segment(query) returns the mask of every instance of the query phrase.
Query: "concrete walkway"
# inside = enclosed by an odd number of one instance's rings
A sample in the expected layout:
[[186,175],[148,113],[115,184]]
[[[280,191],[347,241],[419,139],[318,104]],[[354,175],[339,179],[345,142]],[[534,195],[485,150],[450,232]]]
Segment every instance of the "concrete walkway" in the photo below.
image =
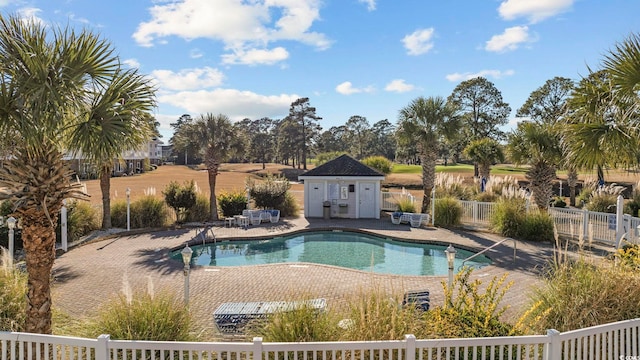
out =
[[[408,290],[427,289],[431,290],[431,301],[435,306],[443,303],[442,281],[446,281],[446,276],[406,276],[384,275],[323,265],[305,264],[278,264],[238,267],[192,267],[190,279],[190,304],[192,313],[200,326],[211,334],[215,334],[212,313],[222,302],[277,301],[303,297],[321,297],[326,299],[329,307],[344,307],[349,299],[372,288],[391,294],[401,294]],[[91,242],[74,248],[56,259],[53,272],[54,280],[52,289],[55,307],[73,316],[81,317],[90,316],[107,300],[117,296],[127,286],[136,291],[145,291],[150,283],[156,291],[164,289],[183,295],[184,280],[182,262],[169,259],[169,250],[182,247],[196,236],[201,229],[186,228],[133,235],[127,234]],[[309,219],[302,218],[283,219],[277,224],[264,224],[246,229],[224,227],[223,222],[213,227],[217,239],[262,237],[284,234],[297,230],[330,228],[361,229],[386,236],[448,244],[480,251],[503,238],[488,233],[455,231],[427,227],[412,228],[405,224],[393,225],[388,218],[379,220]],[[508,280],[515,284],[507,293],[503,302],[511,306],[506,315],[514,317],[521,313],[528,300],[529,290],[539,283],[538,270],[551,260],[553,250],[551,245],[517,242],[517,259],[513,263],[513,242],[506,242],[486,253],[495,263],[474,272],[474,276],[487,283],[493,277],[508,273]]]

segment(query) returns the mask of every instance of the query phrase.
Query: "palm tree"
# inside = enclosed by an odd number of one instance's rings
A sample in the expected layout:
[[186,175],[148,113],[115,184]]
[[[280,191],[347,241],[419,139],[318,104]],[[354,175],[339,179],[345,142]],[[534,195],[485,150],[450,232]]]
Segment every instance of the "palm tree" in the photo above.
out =
[[0,136],[15,138],[17,145],[10,159],[0,171],[0,198],[10,200],[14,206],[14,213],[22,221],[22,236],[28,275],[28,286],[25,331],[35,333],[51,333],[51,306],[50,279],[55,256],[55,231],[58,215],[65,198],[85,198],[81,190],[70,182],[71,171],[63,161],[63,153],[73,147],[69,137],[81,122],[77,115],[82,113],[92,89],[103,86],[111,80],[111,76],[118,66],[117,58],[111,45],[91,32],[53,29],[48,33],[46,25],[12,16],[0,16]]
[[636,165],[638,157],[637,129],[638,109],[634,99],[628,96],[619,96],[619,92],[615,90],[609,74],[605,71],[600,71],[591,74],[580,81],[567,103],[568,107],[567,124],[564,128],[563,142],[571,162],[577,167],[591,170],[596,168],[599,182],[604,182],[604,168],[608,166],[612,167]]
[[507,150],[512,161],[516,164],[529,164],[530,167],[525,176],[529,180],[532,193],[535,202],[540,210],[546,211],[552,196],[552,183],[556,178],[556,168],[562,159],[562,154],[559,135],[554,131],[553,126],[549,124],[524,121],[518,124],[517,128],[508,135],[508,141]]
[[155,132],[155,120],[149,113],[154,105],[154,90],[148,79],[137,73],[137,70],[120,70],[114,73],[106,88],[96,88],[89,94],[93,96],[89,105],[81,115],[81,121],[71,134],[72,143],[82,155],[97,165],[99,170],[103,209],[102,228],[106,229],[111,228],[110,203],[110,180],[114,162],[119,158],[123,150],[137,149],[148,141]]
[[504,161],[504,154],[500,145],[497,141],[489,138],[484,138],[482,139],[472,141],[464,150],[466,155],[475,163],[479,165],[479,176],[486,179],[488,182],[490,174],[490,169],[493,164]]
[[604,70],[610,74],[612,82],[616,90],[619,90],[622,94],[636,97],[640,88],[640,35],[631,33],[622,43],[616,44],[615,48],[608,53],[605,57],[604,64]]
[[229,118],[223,114],[215,115],[209,113],[202,115],[192,122],[185,125],[180,131],[179,137],[188,139],[203,153],[205,165],[208,173],[210,196],[210,221],[218,220],[217,204],[215,192],[217,175],[221,164],[240,151],[241,147],[241,143],[236,135],[234,127]]
[[413,100],[406,106],[400,110],[397,136],[400,141],[408,143],[415,142],[417,146],[422,167],[423,187],[424,191],[421,212],[426,213],[430,204],[430,196],[435,184],[435,168],[440,142],[445,138],[451,135],[459,128],[460,124],[457,114],[457,109],[453,104],[438,96],[428,98],[420,97]]

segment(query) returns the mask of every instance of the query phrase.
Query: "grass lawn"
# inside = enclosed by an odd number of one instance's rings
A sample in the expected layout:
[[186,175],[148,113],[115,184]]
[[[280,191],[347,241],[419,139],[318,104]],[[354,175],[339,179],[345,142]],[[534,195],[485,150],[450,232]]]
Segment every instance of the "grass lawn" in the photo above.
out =
[[[463,176],[470,174],[473,174],[473,165],[467,164],[455,164],[451,165],[436,165],[436,172],[451,173],[459,174]],[[526,171],[526,168],[518,167],[507,165],[498,165],[492,167],[491,174],[498,175],[524,175]],[[394,164],[392,171],[393,174],[422,174],[422,167],[419,165],[414,165]]]

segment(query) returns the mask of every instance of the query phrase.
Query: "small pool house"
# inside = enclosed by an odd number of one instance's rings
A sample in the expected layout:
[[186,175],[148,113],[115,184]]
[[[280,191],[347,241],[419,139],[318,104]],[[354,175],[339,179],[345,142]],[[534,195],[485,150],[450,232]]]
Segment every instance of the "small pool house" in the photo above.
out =
[[367,218],[379,219],[381,210],[381,184],[384,179],[384,175],[347,155],[343,155],[300,175],[298,179],[304,182],[304,216],[311,218],[348,218],[352,219]]

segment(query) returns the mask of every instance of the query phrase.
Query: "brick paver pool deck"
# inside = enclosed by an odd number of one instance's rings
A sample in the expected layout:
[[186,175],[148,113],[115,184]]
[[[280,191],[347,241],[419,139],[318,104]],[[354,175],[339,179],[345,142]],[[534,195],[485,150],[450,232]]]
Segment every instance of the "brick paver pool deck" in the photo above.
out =
[[[442,304],[443,298],[442,281],[446,281],[447,276],[408,276],[384,275],[317,264],[299,263],[295,264],[278,264],[238,267],[193,267],[190,276],[190,308],[199,325],[208,331],[215,332],[212,313],[223,302],[266,301],[278,301],[304,297],[325,298],[329,307],[346,305],[348,299],[372,287],[396,295],[409,290],[426,289],[431,290],[431,302],[435,305]],[[169,259],[169,251],[193,239],[201,229],[185,228],[138,234],[130,234],[107,238],[75,247],[57,258],[54,266],[53,299],[56,307],[73,316],[82,317],[92,315],[101,304],[122,292],[125,284],[135,291],[145,291],[151,282],[155,290],[168,289],[182,296],[184,283],[182,262]],[[307,219],[301,217],[281,219],[279,223],[251,226],[246,229],[225,227],[222,221],[213,228],[217,239],[262,237],[285,234],[296,230],[329,228],[360,229],[386,236],[451,244],[479,251],[502,239],[497,235],[480,232],[454,231],[430,227],[414,228],[404,224],[395,226],[388,218],[379,220]],[[528,300],[529,289],[540,282],[537,272],[552,258],[553,248],[550,244],[527,243],[518,241],[517,246],[517,259],[513,262],[513,242],[506,242],[489,251],[487,255],[493,260],[493,264],[475,271],[473,275],[487,282],[493,277],[508,273],[508,280],[515,282],[504,298],[504,303],[510,305],[509,315],[519,314]]]

